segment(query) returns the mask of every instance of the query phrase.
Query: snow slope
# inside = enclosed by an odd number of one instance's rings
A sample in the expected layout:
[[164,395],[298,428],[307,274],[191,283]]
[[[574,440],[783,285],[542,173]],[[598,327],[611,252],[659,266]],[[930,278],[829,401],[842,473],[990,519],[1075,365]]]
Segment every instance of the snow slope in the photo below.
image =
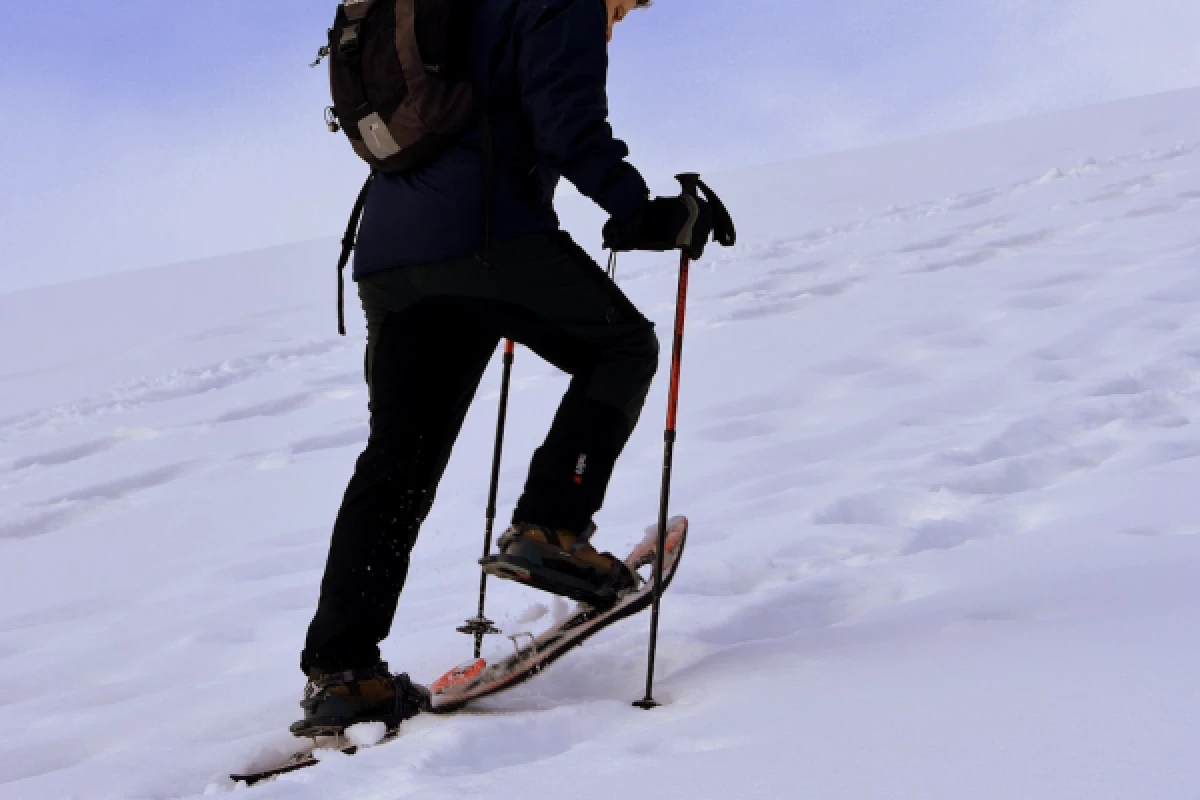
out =
[[[789,164],[711,176],[746,231],[742,245],[699,264],[694,275],[674,509],[693,518],[688,555],[664,608],[658,711],[631,709],[642,688],[646,618],[621,624],[525,686],[452,718],[416,718],[397,742],[248,791],[223,777],[286,751],[303,679],[296,664],[339,497],[365,435],[360,326],[347,340],[333,336],[333,244],[307,245],[0,296],[0,784],[0,798],[173,798],[229,794],[262,798],[614,797],[641,792],[688,798],[1194,798],[1200,790],[1200,645],[1200,460],[1200,90],[1190,90]],[[387,656],[393,665],[427,681],[469,655],[470,640],[452,631],[473,610],[498,370],[484,384],[419,545]],[[664,386],[659,382],[599,519],[604,547],[624,548],[655,514]],[[565,380],[522,350],[518,362],[502,498],[506,514]],[[671,257],[624,258],[621,285],[668,332],[675,276]],[[518,586],[493,584],[490,609],[508,632],[538,626],[564,609]]]

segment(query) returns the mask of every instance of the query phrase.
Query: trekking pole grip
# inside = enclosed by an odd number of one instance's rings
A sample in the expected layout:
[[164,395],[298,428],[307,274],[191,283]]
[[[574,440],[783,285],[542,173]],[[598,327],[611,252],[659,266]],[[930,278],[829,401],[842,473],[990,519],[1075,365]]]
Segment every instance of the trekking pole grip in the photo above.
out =
[[725,247],[736,245],[737,237],[736,227],[729,211],[719,196],[701,178],[698,173],[682,173],[676,176],[682,188],[682,196],[686,202],[691,199],[692,216],[685,228],[685,235],[681,237],[680,246],[692,260],[699,260],[703,255],[705,241],[694,241],[693,229],[699,215],[699,203],[701,199],[708,207],[712,217],[712,236],[717,243]]

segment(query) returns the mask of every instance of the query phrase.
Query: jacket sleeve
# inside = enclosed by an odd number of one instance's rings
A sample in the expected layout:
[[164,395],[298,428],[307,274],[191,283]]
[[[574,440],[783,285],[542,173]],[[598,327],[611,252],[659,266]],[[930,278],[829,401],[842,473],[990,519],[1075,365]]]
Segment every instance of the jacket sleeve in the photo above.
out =
[[625,160],[630,153],[625,143],[615,138],[608,120],[607,83],[608,57],[606,37],[606,5],[604,0],[526,0],[531,13],[523,25],[519,44],[518,67],[522,105],[533,132],[535,148],[542,162],[566,178],[613,217],[620,219],[630,216],[649,196],[647,185],[635,167]]

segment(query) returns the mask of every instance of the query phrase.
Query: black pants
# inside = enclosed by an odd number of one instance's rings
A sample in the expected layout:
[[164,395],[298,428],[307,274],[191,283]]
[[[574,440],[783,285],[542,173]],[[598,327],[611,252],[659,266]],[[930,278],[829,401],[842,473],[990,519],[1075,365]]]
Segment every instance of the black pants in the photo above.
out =
[[512,338],[573,377],[546,439],[535,455],[513,519],[582,532],[602,504],[614,465],[636,423],[658,363],[658,342],[652,326],[592,259],[564,233],[525,237],[496,244],[488,266],[476,258],[393,270],[369,276],[358,283],[368,325],[366,365],[372,431],[348,487],[335,524],[317,611],[309,631],[301,667],[337,670],[367,667],[379,661],[378,644],[388,635],[408,569],[410,555],[479,382],[501,338]]

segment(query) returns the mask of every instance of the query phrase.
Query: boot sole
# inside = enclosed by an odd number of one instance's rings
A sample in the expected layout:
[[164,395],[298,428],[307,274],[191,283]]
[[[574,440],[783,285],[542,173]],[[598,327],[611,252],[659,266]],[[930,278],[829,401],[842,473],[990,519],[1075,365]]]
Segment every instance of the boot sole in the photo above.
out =
[[389,732],[396,730],[407,719],[396,715],[358,719],[351,721],[319,720],[298,722],[290,726],[289,730],[295,737],[306,738],[340,736],[349,728],[359,724],[381,722],[385,724]]

